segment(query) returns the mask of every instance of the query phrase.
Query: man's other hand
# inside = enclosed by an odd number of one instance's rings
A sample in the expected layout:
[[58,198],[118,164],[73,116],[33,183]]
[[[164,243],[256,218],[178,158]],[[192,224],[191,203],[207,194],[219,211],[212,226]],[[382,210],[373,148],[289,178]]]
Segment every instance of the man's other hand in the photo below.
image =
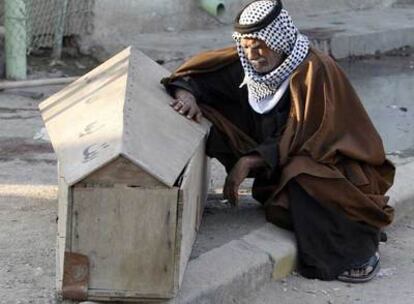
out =
[[232,206],[238,206],[238,191],[239,187],[244,180],[249,174],[249,172],[253,169],[261,168],[266,166],[265,162],[261,156],[257,154],[249,155],[240,158],[226,178],[226,179],[223,191],[223,197],[228,200]]
[[193,94],[183,89],[178,88],[175,92],[175,99],[169,104],[172,108],[189,119],[194,119],[197,123],[201,122],[202,115],[201,111],[196,102],[196,100]]

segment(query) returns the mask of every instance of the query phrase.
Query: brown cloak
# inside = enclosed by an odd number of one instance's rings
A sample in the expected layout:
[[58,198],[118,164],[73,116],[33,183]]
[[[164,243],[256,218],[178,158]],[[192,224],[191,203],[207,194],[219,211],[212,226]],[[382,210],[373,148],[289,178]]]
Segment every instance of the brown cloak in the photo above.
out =
[[[312,48],[306,58],[290,77],[291,108],[286,127],[280,138],[279,147],[281,177],[274,189],[274,197],[265,205],[287,207],[288,203],[285,186],[292,177],[312,196],[321,203],[343,211],[350,219],[363,222],[379,228],[391,223],[394,211],[392,207],[387,205],[388,198],[384,194],[392,184],[396,168],[386,159],[381,138],[375,129],[352,86],[339,66],[329,57]],[[239,59],[235,47],[222,49],[203,53],[192,58],[181,66],[167,79],[162,80],[164,84],[179,77],[216,70]],[[204,108],[203,112],[220,130],[226,134],[233,145],[248,145],[246,136],[242,134],[224,117],[210,108]]]

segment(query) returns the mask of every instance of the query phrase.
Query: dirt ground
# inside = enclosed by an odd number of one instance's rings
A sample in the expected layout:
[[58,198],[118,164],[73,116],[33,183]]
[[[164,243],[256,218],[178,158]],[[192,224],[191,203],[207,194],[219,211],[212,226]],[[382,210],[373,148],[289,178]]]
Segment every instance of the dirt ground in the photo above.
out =
[[54,186],[7,185],[1,184],[0,189],[0,262],[0,304],[19,303],[55,303],[54,279],[55,271],[56,198],[57,190]]

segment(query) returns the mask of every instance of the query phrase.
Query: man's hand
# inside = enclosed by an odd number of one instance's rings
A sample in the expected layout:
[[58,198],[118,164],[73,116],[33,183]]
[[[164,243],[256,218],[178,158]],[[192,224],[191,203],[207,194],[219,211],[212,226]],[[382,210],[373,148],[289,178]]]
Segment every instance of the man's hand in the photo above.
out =
[[181,114],[186,116],[189,119],[193,119],[197,122],[201,122],[202,115],[201,111],[196,102],[196,100],[193,94],[183,89],[178,88],[175,92],[175,99],[169,104],[175,110]]
[[248,155],[240,158],[231,171],[228,175],[225,182],[223,193],[224,198],[229,200],[230,204],[233,206],[238,206],[238,190],[240,185],[248,175],[251,170],[267,166],[265,162],[260,155],[256,154],[253,155]]

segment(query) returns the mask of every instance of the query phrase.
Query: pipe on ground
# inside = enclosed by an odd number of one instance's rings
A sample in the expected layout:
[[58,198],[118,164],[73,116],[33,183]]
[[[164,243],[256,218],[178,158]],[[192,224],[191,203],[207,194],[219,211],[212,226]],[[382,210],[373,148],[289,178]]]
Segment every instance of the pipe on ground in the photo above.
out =
[[200,7],[213,16],[219,18],[223,16],[226,10],[225,1],[219,0],[200,0]]

